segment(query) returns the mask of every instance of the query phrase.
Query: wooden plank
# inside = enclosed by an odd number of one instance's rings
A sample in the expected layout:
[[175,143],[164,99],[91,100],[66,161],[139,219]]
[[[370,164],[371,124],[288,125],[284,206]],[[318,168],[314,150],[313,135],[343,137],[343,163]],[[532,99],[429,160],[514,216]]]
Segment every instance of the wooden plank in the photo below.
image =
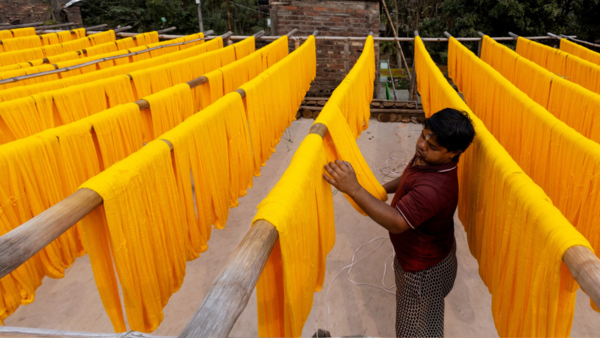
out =
[[257,220],[231,256],[224,269],[213,283],[203,302],[182,332],[178,337],[227,337],[237,319],[245,308],[250,298],[264,266],[278,238],[278,232],[272,224],[264,220]]
[[0,326],[0,338],[17,337],[55,338],[61,338],[65,337],[74,338],[149,338],[173,338],[175,337],[155,336],[135,331],[130,331],[126,333],[99,333],[85,332],[71,331],[53,330],[17,327],[8,327]]
[[563,257],[563,261],[568,268],[575,279],[581,287],[583,291],[587,293],[596,305],[600,306],[600,261],[596,255],[589,249],[583,246],[573,246],[566,251]]

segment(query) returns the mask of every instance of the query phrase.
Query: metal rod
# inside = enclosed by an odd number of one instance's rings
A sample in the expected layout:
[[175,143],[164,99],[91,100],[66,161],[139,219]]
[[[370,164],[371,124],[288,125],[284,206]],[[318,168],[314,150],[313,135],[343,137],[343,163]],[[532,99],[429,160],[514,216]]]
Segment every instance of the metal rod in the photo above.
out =
[[201,0],[197,0],[198,17],[199,19],[199,31],[204,31],[203,26],[202,14],[201,7]]
[[160,34],[170,32],[175,30],[178,28],[175,26],[167,28],[160,30],[159,30],[156,32]]
[[[163,45],[135,52],[104,58],[88,62],[81,64],[57,69],[48,71],[25,75],[0,80],[0,84],[12,83],[32,78],[65,72],[77,69],[107,61],[141,54],[164,48],[171,47],[188,44],[199,41],[204,40],[204,38],[201,38],[183,42]],[[224,39],[232,32],[229,32],[221,36]],[[212,30],[206,33],[212,33]]]
[[517,38],[519,37],[517,34],[510,32],[507,33],[512,37]]

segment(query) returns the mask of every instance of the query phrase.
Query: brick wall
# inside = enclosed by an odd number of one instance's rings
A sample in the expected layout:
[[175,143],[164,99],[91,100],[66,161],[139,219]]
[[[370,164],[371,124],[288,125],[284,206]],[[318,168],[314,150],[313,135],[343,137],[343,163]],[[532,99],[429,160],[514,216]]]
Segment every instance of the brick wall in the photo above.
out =
[[[51,2],[47,0],[0,0],[0,22],[5,23],[10,23],[18,20],[20,24],[52,20],[53,16]],[[63,16],[55,19],[59,22],[66,22],[67,18],[71,22],[77,23],[81,27],[83,27],[79,7],[72,7],[63,11]],[[69,0],[60,0],[58,1],[60,8]]]
[[[280,35],[285,34],[295,28],[299,29],[295,36],[309,36],[314,30],[318,30],[318,36],[365,37],[372,31],[373,36],[378,36],[380,20],[379,1],[327,0],[299,0],[297,1],[271,2],[270,11],[272,35]],[[317,77],[313,83],[307,96],[320,97],[328,97],[344,78],[348,71],[354,64],[362,52],[364,41],[348,41],[348,53],[345,52],[345,41],[317,40]],[[379,43],[375,42],[375,49],[377,72],[375,91],[375,98],[379,79]]]

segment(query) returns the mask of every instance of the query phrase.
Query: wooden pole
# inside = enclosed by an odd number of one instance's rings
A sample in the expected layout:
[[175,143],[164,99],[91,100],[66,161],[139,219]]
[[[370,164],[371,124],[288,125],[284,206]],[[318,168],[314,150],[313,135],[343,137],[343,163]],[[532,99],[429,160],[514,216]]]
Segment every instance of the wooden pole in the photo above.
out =
[[350,69],[350,65],[349,54],[350,54],[349,49],[349,41],[347,38],[344,43],[344,71],[346,75],[349,73]]
[[56,28],[60,28],[65,27],[74,26],[77,24],[70,22],[68,23],[66,23],[51,25],[39,27],[35,27],[37,34],[37,30],[51,29]]
[[582,40],[577,39],[570,36],[568,36],[561,34],[560,36],[569,40],[571,40],[580,44],[587,45],[585,46],[600,48],[600,44],[597,44]]
[[481,57],[482,44],[483,38],[486,35],[480,31],[476,33],[481,37],[481,38],[478,43],[478,49],[477,56],[480,57]]
[[229,0],[226,0],[227,12],[228,21],[229,31],[233,31],[232,28],[231,24],[230,9]]
[[91,30],[103,28],[109,26],[106,24],[103,24],[99,25],[87,27],[84,27],[84,28],[86,31]]
[[390,15],[386,4],[385,1],[380,1],[383,5],[386,15],[392,29],[394,36],[397,39],[395,40],[398,50],[398,55],[399,53],[400,57],[398,60],[398,66],[402,68],[402,64],[401,60],[403,63],[410,81],[411,80],[411,76],[403,51],[399,42],[397,33]]
[[155,336],[135,331],[130,331],[126,333],[100,333],[86,332],[68,331],[30,328],[16,327],[10,327],[0,326],[0,338],[17,338],[21,337],[36,338],[126,338],[175,338],[173,337],[169,337]]
[[[415,64],[416,49],[417,48],[413,47],[413,54],[414,52],[413,58],[412,77],[410,80],[409,95],[409,99],[414,100],[416,100],[417,92],[416,84],[417,78]],[[418,31],[414,31],[415,38],[420,35]]]
[[12,25],[0,26],[0,30],[7,30],[19,28],[33,27],[42,26],[43,24],[43,22],[33,22],[35,23],[22,24],[16,25]]
[[160,34],[170,32],[175,30],[178,28],[175,26],[167,28],[160,30],[158,30],[157,33]]

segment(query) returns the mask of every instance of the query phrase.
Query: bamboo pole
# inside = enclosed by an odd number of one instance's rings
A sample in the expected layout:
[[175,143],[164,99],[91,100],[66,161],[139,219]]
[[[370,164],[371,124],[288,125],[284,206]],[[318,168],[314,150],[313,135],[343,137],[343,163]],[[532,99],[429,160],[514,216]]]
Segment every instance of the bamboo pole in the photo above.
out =
[[600,48],[600,44],[597,44],[582,40],[577,39],[572,37],[561,34],[560,36],[569,40],[571,40],[580,44],[586,45],[592,47]]
[[108,26],[108,24],[101,24],[99,25],[87,27],[84,27],[84,28],[86,31],[91,30],[103,28]]
[[171,337],[155,336],[135,331],[130,331],[126,333],[100,333],[86,332],[68,331],[44,329],[27,328],[19,327],[10,327],[0,326],[0,338],[16,338],[20,337],[37,338],[175,338]]
[[399,55],[398,64],[400,68],[402,63],[403,64],[405,68],[410,81],[412,78],[402,49],[399,40],[397,40],[398,36],[396,29],[389,13],[387,6],[385,2],[386,1],[380,1],[383,5],[386,15],[392,29],[394,36],[397,39],[395,40],[398,50]]
[[477,34],[482,38],[479,41],[478,45],[478,49],[477,56],[480,57],[481,57],[482,44],[483,38],[486,35],[480,31],[477,32]]
[[[57,69],[48,71],[25,75],[0,80],[0,84],[11,83],[16,82],[27,79],[43,76],[70,71],[76,69],[103,62],[115,59],[138,55],[139,54],[145,53],[164,48],[176,46],[183,45],[199,41],[204,40],[204,38],[201,38],[183,42],[164,45],[159,46],[135,52],[104,58],[96,60],[81,64]],[[229,32],[221,36],[224,39],[231,35],[233,33]],[[212,30],[207,32],[207,34],[214,32]],[[265,31],[261,31],[263,35]]]
[[[257,220],[231,255],[225,267],[213,283],[201,305],[178,338],[205,337],[228,337],[231,330],[240,315],[246,307],[262,271],[278,238],[278,233],[274,225],[265,220]],[[318,122],[311,127],[309,134],[318,134],[323,138],[327,132],[327,127]]]
[[67,23],[59,24],[45,26],[39,27],[35,27],[36,31],[36,34],[38,29],[40,30],[47,29],[60,28],[65,27],[74,26],[77,24],[70,22]]
[[[412,100],[416,100],[418,90],[417,89],[416,84],[417,78],[415,64],[416,57],[415,59],[416,52],[416,48],[413,48],[413,64],[412,75],[413,75],[410,81],[409,92],[409,99]],[[415,29],[414,34],[415,37],[419,36],[419,32]]]
[[160,30],[159,30],[156,32],[160,34],[170,32],[175,30],[178,28],[175,26],[174,26]]
[[21,28],[34,27],[43,26],[43,22],[33,22],[35,23],[22,24],[16,25],[12,25],[0,26],[0,30],[8,30],[12,29]]
[[[92,190],[83,188],[78,190],[66,198],[11,231],[0,237],[0,279],[18,267],[83,218],[97,207],[103,203],[102,197]],[[202,76],[187,82],[192,89],[208,81],[208,77]],[[141,99],[135,102],[141,110],[149,108],[148,100]],[[241,89],[236,90],[243,98],[247,94]],[[173,145],[166,140],[163,141],[173,150]]]

